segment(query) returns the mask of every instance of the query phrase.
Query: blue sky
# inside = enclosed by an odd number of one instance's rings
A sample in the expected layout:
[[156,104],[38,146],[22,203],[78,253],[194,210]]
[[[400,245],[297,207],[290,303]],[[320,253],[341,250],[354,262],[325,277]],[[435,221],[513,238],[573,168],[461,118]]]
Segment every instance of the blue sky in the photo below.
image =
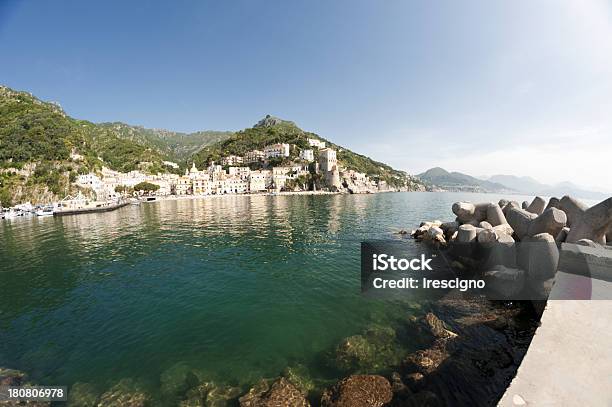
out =
[[0,83],[60,103],[71,116],[94,121],[116,121],[181,131],[240,129],[250,126],[267,113],[285,118],[338,143],[415,174],[434,166],[480,175],[503,173],[530,175],[545,183],[568,181],[605,191],[612,191],[609,163],[612,155],[612,16],[609,2],[518,1],[508,2],[472,1],[269,1],[52,1],[1,1],[0,6]]

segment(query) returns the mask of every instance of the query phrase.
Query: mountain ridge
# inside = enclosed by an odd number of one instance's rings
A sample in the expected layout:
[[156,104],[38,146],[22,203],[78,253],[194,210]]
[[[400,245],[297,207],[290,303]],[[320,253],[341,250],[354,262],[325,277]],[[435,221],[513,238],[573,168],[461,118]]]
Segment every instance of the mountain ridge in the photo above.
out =
[[[329,146],[338,149],[338,159],[341,165],[386,181],[393,186],[402,185],[422,189],[422,184],[404,172],[337,145],[313,133],[301,130],[295,123],[268,115],[252,127],[237,132],[225,131],[204,131],[185,133],[162,129],[150,129],[119,122],[96,123],[68,116],[57,102],[45,102],[26,91],[19,91],[0,85],[0,202],[27,201],[35,202],[60,198],[77,191],[73,183],[77,175],[100,170],[103,165],[118,171],[126,172],[138,169],[148,173],[169,172],[180,173],[192,162],[203,165],[216,158],[209,153],[239,146],[242,139],[244,146],[255,145],[260,149],[266,144],[294,139],[303,147],[308,147],[305,143],[307,137],[325,140]],[[168,161],[179,163],[179,168],[167,165]],[[254,136],[258,140],[248,140]]]
[[479,179],[463,173],[457,172],[450,172],[440,167],[433,167],[426,171],[415,176],[434,187],[450,191],[480,192],[491,193],[511,193],[515,191],[504,185],[494,182]]

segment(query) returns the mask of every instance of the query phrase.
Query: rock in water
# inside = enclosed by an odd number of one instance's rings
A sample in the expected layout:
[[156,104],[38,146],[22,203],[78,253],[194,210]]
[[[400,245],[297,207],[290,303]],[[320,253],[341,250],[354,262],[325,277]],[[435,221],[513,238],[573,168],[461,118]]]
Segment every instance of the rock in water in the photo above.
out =
[[147,407],[150,402],[150,398],[130,379],[123,379],[118,383],[102,395],[97,407]]
[[310,406],[303,393],[301,392],[285,378],[281,377],[275,381],[269,388],[266,384],[260,383],[239,399],[240,407],[306,407]]
[[375,375],[355,375],[345,378],[323,393],[321,400],[321,407],[382,407],[391,401],[393,397],[391,385],[387,379],[381,376]]
[[96,407],[99,395],[99,393],[96,388],[92,384],[88,383],[77,382],[71,386],[70,390],[68,394],[68,401],[67,403],[68,407]]
[[379,325],[374,325],[367,328],[362,334],[350,336],[346,338],[336,347],[335,360],[335,367],[344,372],[359,372],[379,369],[383,367],[387,364],[393,364],[396,334],[393,328]]

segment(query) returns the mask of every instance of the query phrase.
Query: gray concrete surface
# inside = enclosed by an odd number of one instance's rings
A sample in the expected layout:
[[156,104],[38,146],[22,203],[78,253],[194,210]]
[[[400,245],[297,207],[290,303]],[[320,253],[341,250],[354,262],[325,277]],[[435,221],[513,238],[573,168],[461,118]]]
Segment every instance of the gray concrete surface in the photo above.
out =
[[[612,407],[612,300],[549,300],[536,333],[515,378],[500,401],[499,406],[538,406],[572,407],[577,406]],[[558,297],[564,296],[553,289],[553,293]]]

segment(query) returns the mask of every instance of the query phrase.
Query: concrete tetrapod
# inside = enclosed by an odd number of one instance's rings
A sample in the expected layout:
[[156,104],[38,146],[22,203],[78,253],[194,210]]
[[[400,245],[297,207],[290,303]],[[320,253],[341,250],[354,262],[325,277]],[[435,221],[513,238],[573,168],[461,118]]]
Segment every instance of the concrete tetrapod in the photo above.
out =
[[526,209],[529,212],[539,215],[543,212],[546,206],[546,201],[542,198],[538,196],[536,196]]
[[606,244],[605,235],[612,230],[612,197],[611,197],[584,211],[570,227],[566,242],[570,243],[574,243],[581,239],[588,239],[600,244]]
[[527,237],[519,244],[517,256],[517,262],[519,267],[527,272],[527,278],[531,281],[543,281],[554,277],[557,270],[559,259],[559,250],[553,237],[549,234],[545,233],[541,233],[531,237]]
[[579,219],[588,208],[589,207],[578,200],[566,195],[560,200],[559,204],[559,208],[565,212],[567,216],[567,226],[571,228]]
[[487,211],[488,203],[480,204],[474,204],[467,202],[455,202],[452,206],[453,213],[457,216],[457,220],[462,224],[475,222],[477,223],[487,219]]
[[529,236],[533,236],[542,233],[546,233],[556,237],[565,226],[567,221],[567,216],[563,211],[553,207],[551,207],[529,223],[527,234]]
[[513,229],[516,236],[519,240],[523,240],[524,237],[528,235],[529,226],[532,220],[538,216],[523,209],[511,207],[508,211],[506,216],[509,224]]

